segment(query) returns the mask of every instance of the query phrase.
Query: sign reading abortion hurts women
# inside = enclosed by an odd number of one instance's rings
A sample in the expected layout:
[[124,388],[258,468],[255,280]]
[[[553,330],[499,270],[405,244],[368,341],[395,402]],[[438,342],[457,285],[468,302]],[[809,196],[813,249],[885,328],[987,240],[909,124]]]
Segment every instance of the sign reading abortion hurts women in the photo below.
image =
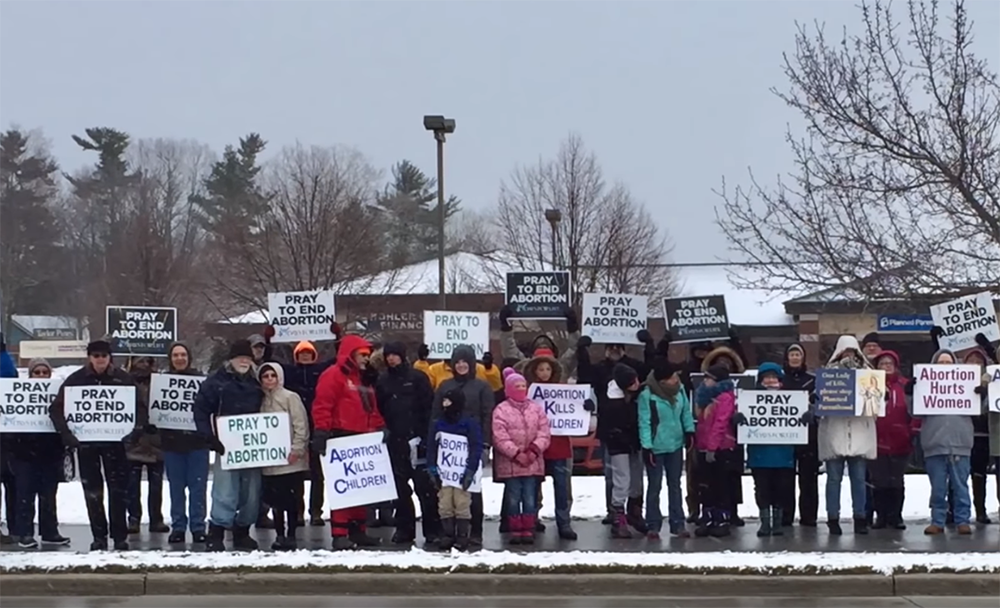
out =
[[583,294],[583,311],[582,334],[591,338],[592,342],[607,344],[639,344],[636,334],[647,327],[648,301],[647,296],[619,294]]
[[304,340],[320,341],[337,339],[330,329],[335,320],[335,295],[333,291],[316,291],[268,293],[269,320],[275,331],[273,342],[296,342]]
[[543,406],[550,426],[550,434],[554,436],[585,436],[589,434],[589,429],[591,414],[584,409],[584,401],[589,397],[591,390],[590,385],[570,384],[533,384],[529,389],[529,398]]
[[327,441],[327,454],[322,460],[327,492],[327,508],[335,510],[392,501],[397,498],[396,489],[387,447],[383,442],[383,433],[376,432],[331,439]]
[[76,386],[64,388],[64,412],[67,423],[72,434],[81,442],[105,442],[120,441],[136,427],[136,388],[132,386],[103,386]]
[[193,404],[204,378],[199,376],[163,374],[151,374],[149,401],[149,423],[157,427],[170,430],[195,431],[196,427],[193,416]]
[[62,380],[52,379],[6,379],[0,379],[0,433],[42,433],[55,432],[49,414],[49,408],[57,393]]
[[664,313],[668,330],[673,335],[673,343],[720,340],[729,339],[729,324],[724,295],[678,298],[667,298],[663,300]]
[[967,296],[948,302],[930,307],[934,324],[942,328],[944,335],[940,336],[938,341],[941,348],[958,351],[978,346],[974,337],[981,332],[991,342],[1000,341],[1000,326],[992,295],[987,292]]
[[225,453],[222,457],[222,470],[233,470],[288,465],[288,456],[291,450],[291,431],[288,413],[282,412],[276,413],[259,413],[217,417],[215,420],[218,438],[225,448]]
[[808,443],[809,428],[801,422],[801,416],[809,409],[809,399],[807,391],[755,390],[746,390],[739,392],[738,409],[747,419],[747,424],[737,427],[737,440],[742,445],[804,445]]
[[975,416],[981,414],[981,399],[974,389],[981,384],[982,372],[980,366],[961,364],[916,364],[914,368],[914,379],[913,414],[917,416],[940,415],[956,415]]

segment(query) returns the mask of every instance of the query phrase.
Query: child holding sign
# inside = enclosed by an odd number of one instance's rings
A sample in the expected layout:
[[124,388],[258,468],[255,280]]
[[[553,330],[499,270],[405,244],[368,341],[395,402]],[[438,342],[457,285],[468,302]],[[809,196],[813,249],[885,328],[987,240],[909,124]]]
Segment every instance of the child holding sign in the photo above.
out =
[[[472,496],[470,490],[480,466],[483,449],[482,430],[477,420],[464,412],[465,396],[462,390],[456,388],[445,393],[441,401],[442,415],[432,423],[427,443],[428,471],[435,486],[438,490],[438,508],[443,532],[438,542],[438,548],[447,552],[453,546],[463,551],[468,548],[471,528],[471,506]],[[465,463],[460,482],[460,487],[444,486],[439,465],[442,461],[441,441],[443,433],[465,437],[467,448]]]

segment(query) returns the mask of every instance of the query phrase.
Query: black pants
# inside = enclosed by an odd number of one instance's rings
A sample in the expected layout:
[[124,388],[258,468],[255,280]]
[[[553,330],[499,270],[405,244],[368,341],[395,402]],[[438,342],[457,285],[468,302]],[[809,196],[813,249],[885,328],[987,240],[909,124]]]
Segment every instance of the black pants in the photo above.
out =
[[788,487],[794,488],[795,469],[791,468],[754,468],[752,472],[755,488],[755,500],[759,509],[766,510],[773,508],[782,508],[787,498]]
[[[390,454],[397,494],[395,504],[395,525],[396,529],[409,535],[415,535],[416,525],[416,513],[413,501],[414,489],[421,508],[421,525],[424,538],[436,538],[440,536],[441,526],[438,510],[438,497],[425,467],[413,468],[408,443],[401,444],[393,443],[390,447]],[[414,484],[411,489],[410,481]]]
[[129,466],[128,507],[128,521],[137,523],[141,522],[143,513],[141,495],[141,484],[144,467],[146,471],[148,490],[147,504],[150,523],[164,523],[162,511],[164,468],[163,462],[149,463],[130,461]]
[[714,462],[707,462],[704,453],[699,453],[698,472],[699,494],[703,509],[722,512],[732,515],[732,509],[735,503],[735,494],[733,486],[734,477],[733,472],[735,467],[739,467],[737,455],[732,451],[718,451]]
[[303,500],[306,472],[298,472],[282,475],[266,475],[262,477],[262,501],[271,507],[275,533],[278,537],[286,536],[294,538],[296,530],[302,523],[299,519],[299,506]]
[[309,513],[311,517],[320,518],[323,516],[323,508],[325,500],[325,482],[321,458],[323,457],[317,452],[310,450],[309,467],[310,490],[309,501]]
[[[815,525],[817,521],[819,504],[818,479],[820,463],[818,459],[818,454],[814,451],[801,451],[796,453],[797,465],[798,489],[799,489],[798,506],[800,523],[807,525]],[[794,520],[795,506],[795,494],[793,486],[783,505],[784,513],[784,523],[789,523]]]
[[109,518],[105,511],[104,498],[106,481],[108,492],[108,513],[110,517],[110,536],[116,542],[127,540],[128,528],[126,519],[130,470],[123,444],[115,442],[83,443],[78,450],[78,457],[81,477],[92,535],[95,540],[108,538],[109,529]]
[[32,460],[12,460],[10,464],[15,480],[17,504],[13,514],[11,532],[18,537],[34,536],[35,505],[37,497],[38,510],[39,532],[43,539],[52,539],[59,535],[55,508],[58,485],[62,476],[63,460],[56,461]]
[[5,509],[8,528],[11,534],[15,534],[17,506],[16,483],[15,477],[10,464],[6,457],[0,463],[0,487],[2,487],[4,508]]

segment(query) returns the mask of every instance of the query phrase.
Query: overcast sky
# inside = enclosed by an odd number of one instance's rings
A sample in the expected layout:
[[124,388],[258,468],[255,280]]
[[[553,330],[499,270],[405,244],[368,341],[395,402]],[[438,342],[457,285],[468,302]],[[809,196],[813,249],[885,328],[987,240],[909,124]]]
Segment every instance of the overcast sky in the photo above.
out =
[[[479,2],[199,1],[3,1],[0,5],[0,123],[44,130],[61,165],[72,170],[94,160],[74,145],[69,136],[91,126],[113,126],[138,137],[195,138],[219,150],[252,130],[262,133],[272,149],[292,143],[357,145],[380,168],[407,157],[432,174],[435,144],[420,122],[424,113],[442,113],[457,119],[457,131],[447,143],[446,189],[477,209],[494,204],[499,181],[516,165],[552,155],[568,132],[577,131],[602,160],[608,178],[624,180],[676,242],[674,262],[706,261],[726,257],[726,242],[711,220],[721,176],[744,181],[748,164],[762,177],[788,170],[789,156],[783,141],[785,124],[796,119],[767,89],[784,86],[780,54],[793,49],[795,21],[820,20],[831,30],[859,27],[859,14],[852,0],[811,1]],[[1000,1],[975,0],[970,11],[977,23],[978,51],[1000,70]]]

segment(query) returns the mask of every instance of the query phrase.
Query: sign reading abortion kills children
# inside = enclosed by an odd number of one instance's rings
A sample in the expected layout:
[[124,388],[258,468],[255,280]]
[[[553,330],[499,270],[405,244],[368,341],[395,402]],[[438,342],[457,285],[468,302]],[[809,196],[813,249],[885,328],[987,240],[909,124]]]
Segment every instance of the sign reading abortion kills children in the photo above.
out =
[[149,401],[149,423],[154,426],[165,429],[187,431],[195,431],[196,427],[193,416],[193,403],[204,378],[198,376],[165,374],[151,374]]
[[48,414],[49,408],[63,380],[53,379],[6,379],[0,379],[0,433],[41,433],[56,432]]
[[940,415],[953,415],[976,416],[981,413],[981,396],[975,393],[975,388],[981,384],[982,370],[978,365],[956,364],[915,364],[914,371],[913,415],[917,416]]
[[217,436],[225,448],[225,454],[221,456],[223,470],[232,470],[286,465],[291,448],[291,434],[289,416],[285,411],[275,413],[261,413],[216,417]]
[[668,329],[674,338],[673,343],[720,340],[729,339],[729,324],[724,295],[677,298],[664,298],[663,303],[664,313]]
[[747,424],[737,426],[737,439],[740,444],[747,445],[762,444],[804,445],[808,443],[809,430],[807,425],[802,424],[801,417],[809,408],[809,399],[807,391],[759,390],[745,390],[740,392],[737,410],[747,418]]
[[583,313],[582,334],[591,338],[593,342],[607,344],[639,344],[636,334],[647,327],[648,301],[647,296],[618,294],[583,294]]
[[392,501],[398,498],[387,446],[383,442],[383,433],[375,432],[331,439],[327,443],[327,453],[323,460],[323,472],[326,480],[327,508],[335,510]]
[[952,301],[929,307],[935,325],[941,327],[945,334],[938,339],[940,348],[956,351],[976,347],[975,335],[982,333],[991,342],[1000,341],[1000,327],[992,296],[988,291],[978,294],[966,296]]
[[[461,488],[461,482],[466,470],[469,449],[467,437],[459,435],[441,432],[438,438],[438,473],[441,480],[442,486]],[[468,491],[472,493],[479,493],[483,490],[481,484],[482,474],[482,461],[480,460],[479,466]]]
[[167,356],[170,344],[177,341],[177,309],[164,307],[116,306],[107,306],[106,311],[106,325],[113,354],[135,356]]
[[506,303],[511,312],[511,318],[528,319],[544,319],[563,318],[565,314],[564,310],[571,306],[570,272],[557,271],[555,272],[509,272],[506,276]]
[[132,386],[82,386],[64,387],[64,413],[70,431],[80,442],[101,442],[120,441],[134,429],[136,424],[136,388]]
[[489,348],[489,313],[441,311],[424,311],[424,342],[428,345],[430,359],[449,359],[455,346],[464,345],[470,346],[475,350],[478,361]]
[[588,399],[591,392],[591,386],[584,384],[533,384],[529,389],[529,398],[543,406],[549,422],[551,436],[585,436],[589,434],[589,429],[591,413],[584,409],[584,401]]
[[827,368],[817,369],[815,378],[816,412],[817,416],[861,416],[878,417],[885,416],[885,397],[886,393],[885,374],[884,370]]
[[996,413],[1000,413],[1000,365],[993,365],[986,368],[986,372],[990,379],[988,386],[988,408],[990,412]]
[[315,290],[317,291],[288,292],[268,293],[268,299],[270,323],[275,331],[273,342],[296,342],[304,340],[316,341],[333,340],[337,337],[331,332],[331,324],[335,322],[335,295],[333,291]]

